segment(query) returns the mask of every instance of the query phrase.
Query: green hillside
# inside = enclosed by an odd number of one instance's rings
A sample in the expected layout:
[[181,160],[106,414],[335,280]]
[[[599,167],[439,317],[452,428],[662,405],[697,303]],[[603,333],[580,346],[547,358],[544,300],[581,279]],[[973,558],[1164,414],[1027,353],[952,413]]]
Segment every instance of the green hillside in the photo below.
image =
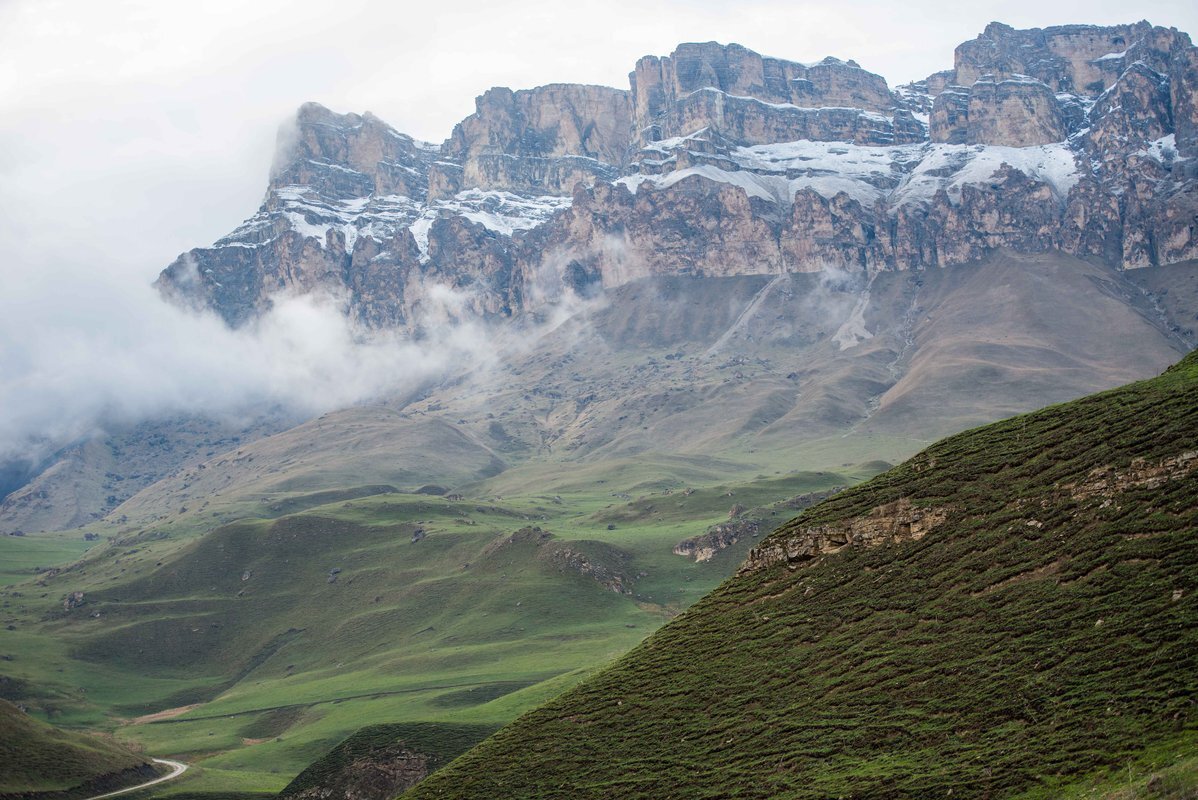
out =
[[946,438],[905,463],[804,513],[753,551],[748,566],[609,668],[512,724],[405,795],[414,798],[590,798],[1193,797],[1198,782],[1193,758],[1198,739],[1198,357],[1193,353],[1163,376]]
[[129,771],[125,784],[134,784],[150,779],[135,772],[139,767],[150,770],[144,758],[114,743],[95,736],[58,729],[26,714],[8,701],[0,700],[0,797],[30,793],[60,792],[87,784],[105,776],[114,776]]
[[[702,563],[671,552],[678,542],[728,518],[734,504],[761,522],[761,535],[800,512],[796,500],[877,474],[881,466],[872,463],[857,470],[770,474],[742,483],[660,483],[664,471],[633,465],[607,474],[591,492],[532,493],[509,482],[500,501],[492,492],[441,496],[396,492],[385,485],[273,496],[265,515],[220,525],[199,535],[165,523],[102,542],[73,565],[27,574],[35,579],[0,588],[1,657],[0,681],[12,699],[66,722],[114,733],[155,755],[178,757],[193,768],[156,791],[159,795],[275,792],[364,725],[421,724],[448,736],[467,727],[474,743],[622,654],[730,575],[757,539],[746,536]],[[17,546],[35,537],[8,537]]]

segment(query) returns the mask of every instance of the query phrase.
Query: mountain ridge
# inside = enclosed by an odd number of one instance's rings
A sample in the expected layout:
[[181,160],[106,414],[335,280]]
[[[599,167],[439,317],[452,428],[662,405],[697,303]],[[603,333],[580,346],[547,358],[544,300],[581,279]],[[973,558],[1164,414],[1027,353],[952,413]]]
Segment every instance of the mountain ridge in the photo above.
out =
[[1143,22],[1120,26],[1064,26],[1020,31],[997,22],[955,51],[953,69],[893,89],[853,61],[830,58],[809,64],[764,57],[740,45],[680,44],[670,56],[638,59],[628,89],[551,83],[531,89],[490,88],[441,146],[416,142],[370,114],[337,115],[314,103],[300,107],[294,128],[285,125],[266,200],[256,216],[212,247],[191,250],[163,271],[156,284],[169,299],[215,311],[237,326],[268,310],[277,292],[334,291],[357,320],[370,327],[418,330],[434,284],[448,285],[466,295],[466,315],[505,318],[539,307],[565,292],[617,286],[648,275],[732,275],[817,270],[829,265],[861,274],[969,263],[1003,247],[1026,253],[1061,251],[1127,269],[1173,263],[1198,257],[1193,215],[1198,167],[1198,53],[1185,33]]

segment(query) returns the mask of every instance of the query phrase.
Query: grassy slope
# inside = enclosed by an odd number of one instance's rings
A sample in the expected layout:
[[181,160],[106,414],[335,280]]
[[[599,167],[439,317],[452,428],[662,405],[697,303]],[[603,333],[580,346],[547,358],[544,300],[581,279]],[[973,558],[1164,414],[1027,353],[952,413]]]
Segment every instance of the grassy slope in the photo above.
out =
[[[675,542],[725,518],[734,502],[753,508],[806,492],[859,481],[879,469],[868,464],[861,473],[798,473],[678,491],[690,483],[660,484],[664,472],[637,466],[608,473],[609,484],[560,497],[532,493],[508,479],[503,501],[458,500],[411,494],[346,492],[323,506],[305,507],[330,495],[281,497],[273,505],[300,514],[232,523],[198,538],[162,527],[99,546],[76,566],[0,592],[0,620],[16,629],[0,632],[0,676],[9,676],[9,693],[55,719],[114,731],[158,755],[177,755],[194,765],[184,777],[161,789],[161,793],[279,791],[289,779],[363,725],[401,722],[500,725],[552,697],[624,651],[718,584],[745,555],[748,540],[702,565],[670,553]],[[560,542],[632,577],[632,594],[618,594],[563,567],[551,552]],[[495,542],[533,523],[557,536],[544,548],[528,545],[496,550]],[[193,703],[202,705],[178,716],[127,725],[136,716]],[[86,605],[65,613],[61,600],[68,591],[85,591]],[[778,522],[796,513],[782,508]],[[426,538],[411,542],[416,527]]]
[[1112,496],[1076,499],[1061,485],[1084,481],[1093,469],[1110,465],[1126,471],[1134,457],[1153,463],[1198,448],[1198,354],[1160,377],[947,438],[903,465],[808,512],[776,537],[802,524],[850,519],[898,498],[950,509],[946,523],[915,543],[841,552],[794,571],[783,566],[733,578],[612,666],[555,700],[526,715],[410,792],[411,797],[825,798],[958,797],[1155,796],[1147,783],[1134,795],[1137,773],[1165,766],[1170,780],[1193,783],[1192,756],[1198,737],[1194,703],[1198,685],[1198,472]]
[[54,565],[75,560],[97,543],[84,540],[79,530],[60,533],[48,533],[19,537],[0,535],[0,586],[28,580],[30,575]]
[[0,700],[0,794],[36,791],[57,791],[75,787],[100,776],[115,773],[145,763],[146,759],[112,742],[90,735],[58,729],[29,716],[7,701]]

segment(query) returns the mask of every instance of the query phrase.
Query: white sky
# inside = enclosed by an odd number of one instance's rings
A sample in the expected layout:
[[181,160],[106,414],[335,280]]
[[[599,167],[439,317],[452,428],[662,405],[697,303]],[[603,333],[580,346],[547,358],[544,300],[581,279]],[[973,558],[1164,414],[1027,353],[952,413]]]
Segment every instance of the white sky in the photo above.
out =
[[[60,385],[27,409],[50,418],[57,402],[80,401],[91,390],[72,381],[69,364],[98,364],[118,355],[131,364],[139,360],[138,344],[154,339],[153,368],[170,371],[173,337],[198,336],[145,309],[156,301],[145,287],[180,252],[218,239],[257,209],[265,186],[277,127],[303,101],[316,100],[338,111],[371,110],[400,130],[426,140],[441,141],[473,107],[474,97],[495,84],[520,88],[553,82],[585,82],[627,87],[627,74],[642,54],[668,54],[680,41],[733,41],[770,55],[807,62],[831,55],[856,60],[894,85],[951,66],[953,48],[995,19],[1020,27],[1147,20],[1198,31],[1198,4],[1191,0],[1080,0],[980,2],[917,0],[698,0],[571,0],[405,2],[269,0],[0,0],[0,418],[29,395],[12,387]],[[129,405],[118,386],[97,388],[90,408]],[[196,387],[184,381],[167,392],[185,396]]]

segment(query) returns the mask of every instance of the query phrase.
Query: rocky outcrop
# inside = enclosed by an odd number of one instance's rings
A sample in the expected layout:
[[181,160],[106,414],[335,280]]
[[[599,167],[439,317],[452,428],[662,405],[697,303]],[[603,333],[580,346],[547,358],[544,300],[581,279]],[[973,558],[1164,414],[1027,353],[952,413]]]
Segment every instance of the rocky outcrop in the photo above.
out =
[[594,541],[584,540],[573,542],[555,542],[541,549],[538,554],[539,560],[558,572],[575,574],[593,581],[609,591],[624,595],[632,595],[636,579],[629,568],[630,560],[629,554],[610,545]]
[[[1054,142],[1105,119],[1106,111],[1118,107],[1107,94],[1130,73],[1156,74],[1161,93],[1170,94],[1170,72],[1184,73],[1191,46],[1187,35],[1143,22],[1132,25],[1102,27],[1075,25],[1041,29],[1019,30],[994,22],[976,39],[956,49],[954,70],[944,76],[946,86],[930,92],[935,98],[930,127],[932,141],[1023,146]],[[1184,89],[1185,78],[1179,73],[1177,96],[1152,98],[1150,114],[1168,113],[1172,105],[1183,105],[1192,92]],[[1097,100],[1106,100],[1105,107],[1087,115],[1086,110]],[[934,85],[932,77],[924,85]]]
[[903,498],[874,509],[864,516],[818,525],[797,525],[780,530],[752,550],[738,574],[747,574],[783,564],[793,569],[813,561],[821,556],[850,547],[872,547],[918,540],[945,522],[949,513],[948,507],[929,506],[925,507],[915,506],[909,498]]
[[654,126],[665,138],[683,136],[705,129],[711,129],[741,144],[766,144],[799,140],[838,141],[878,145],[917,142],[924,139],[924,129],[908,111],[892,111],[890,115],[849,107],[802,107],[791,104],[771,104],[752,97],[737,96],[709,88],[697,90],[683,97],[657,118]]
[[780,263],[775,227],[753,211],[753,201],[738,187],[693,176],[660,190],[629,191],[624,185],[598,184],[593,187],[577,187],[571,207],[552,222],[521,239],[519,268],[527,284],[546,271],[546,264],[565,263],[552,271],[592,277],[607,288],[645,277],[666,274],[727,275],[777,271]]
[[835,487],[829,490],[803,493],[764,509],[757,509],[749,515],[745,508],[737,504],[729,512],[729,521],[712,525],[702,534],[682,540],[673,549],[674,554],[690,558],[697,562],[708,561],[719,552],[728,548],[743,540],[770,532],[789,516],[778,518],[778,510],[800,510],[808,508],[841,491],[844,487]]
[[316,103],[307,103],[299,108],[293,125],[285,126],[281,131],[270,182],[270,190],[293,185],[308,186],[326,198],[367,197],[373,195],[400,195],[420,199],[426,194],[428,166],[436,153],[436,149],[400,133],[370,113],[339,115]]
[[559,573],[575,575],[596,583],[608,591],[626,595],[632,594],[635,578],[631,568],[631,554],[608,543],[590,540],[560,541],[555,535],[536,526],[523,528],[508,536],[491,543],[484,552],[487,559],[520,553],[526,557],[530,556],[547,568]]
[[710,43],[681,45],[667,58],[648,56],[639,60],[631,78],[637,140],[643,146],[663,139],[689,135],[703,129],[712,129],[743,144],[762,144],[803,139],[881,144],[921,140],[922,128],[909,114],[895,113],[899,104],[882,77],[864,70],[855,62],[831,58],[809,65],[765,57],[741,46]]
[[1170,103],[1175,131],[1176,145],[1179,155],[1190,158],[1198,157],[1198,48],[1178,46],[1172,56],[1169,66]]
[[759,535],[761,531],[761,521],[754,519],[736,519],[728,522],[713,525],[703,534],[685,539],[677,543],[673,549],[674,554],[686,557],[698,562],[709,561],[719,552],[732,546],[741,540]]
[[1146,22],[1114,26],[1069,25],[1038,29],[1018,30],[1002,23],[991,22],[977,38],[956,47],[952,84],[969,86],[986,75],[1026,75],[1046,84],[1055,92],[1098,95],[1112,84],[1117,75],[1111,62],[1150,32],[1153,26]]
[[646,56],[638,61],[630,76],[637,129],[644,143],[672,135],[659,128],[657,120],[675,104],[696,91],[713,89],[729,95],[754,98],[769,104],[788,104],[810,108],[845,107],[885,113],[896,105],[884,79],[863,69],[854,61],[842,61],[831,57],[810,65],[763,56],[737,44],[723,45],[716,42],[682,44],[668,57]]
[[1157,490],[1167,482],[1185,477],[1198,468],[1198,451],[1188,451],[1152,464],[1143,458],[1135,458],[1124,470],[1109,465],[1092,470],[1083,482],[1067,484],[1061,487],[1072,499],[1112,499],[1118,494],[1135,489]]
[[411,788],[428,776],[430,770],[429,755],[413,751],[400,742],[376,750],[368,755],[349,762],[336,775],[328,776],[319,785],[311,786],[287,795],[298,800],[387,800]]
[[[163,294],[179,303],[217,309],[231,325],[239,325],[270,308],[275,295],[322,293],[343,296],[356,312],[378,325],[403,324],[403,274],[419,263],[409,227],[419,215],[421,199],[427,195],[428,168],[438,149],[399,133],[370,114],[336,114],[313,102],[300,107],[294,120],[282,128],[267,195],[257,215],[209,248],[198,248],[185,253],[163,271],[156,284]],[[361,228],[369,230],[354,258]]]

